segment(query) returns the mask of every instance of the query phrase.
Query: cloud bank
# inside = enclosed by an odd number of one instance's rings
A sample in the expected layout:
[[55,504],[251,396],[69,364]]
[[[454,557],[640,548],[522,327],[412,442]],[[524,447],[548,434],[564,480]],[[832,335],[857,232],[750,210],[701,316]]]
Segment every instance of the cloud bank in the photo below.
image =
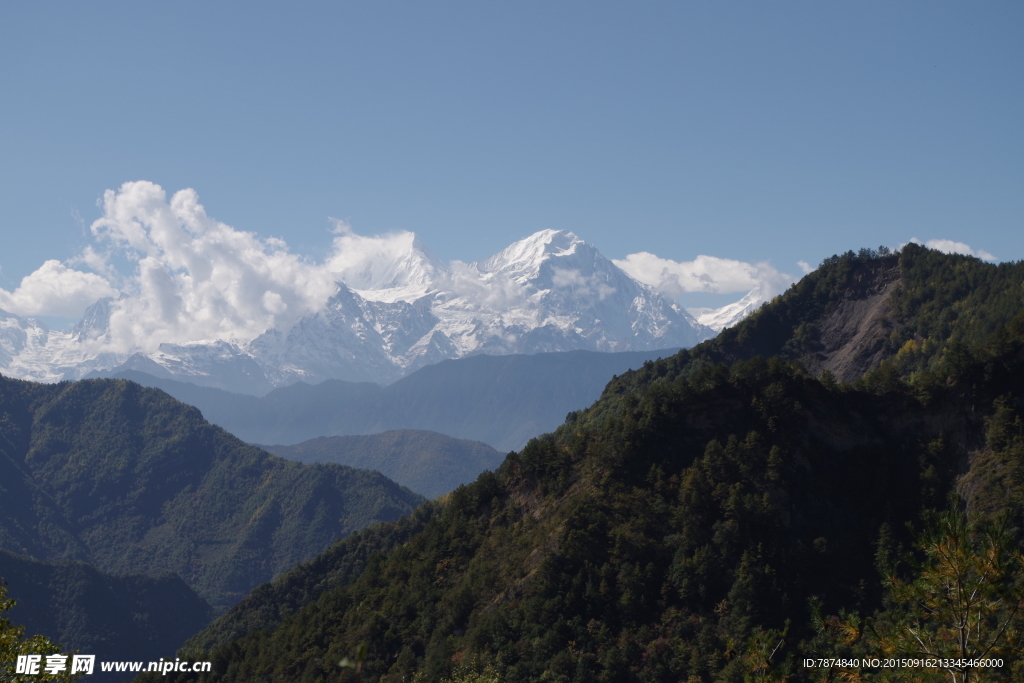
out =
[[697,292],[720,294],[759,291],[762,298],[767,300],[785,291],[797,278],[779,271],[766,261],[753,263],[702,255],[692,261],[680,262],[662,258],[647,252],[639,252],[613,262],[633,278],[651,286],[665,296],[675,299],[686,293]]
[[116,295],[116,291],[105,278],[97,274],[74,270],[56,260],[47,260],[40,268],[23,278],[19,286],[12,293],[0,288],[0,309],[23,316],[35,316],[40,315],[79,318],[87,307],[99,299]]
[[117,191],[107,190],[102,200],[103,215],[90,226],[101,250],[90,252],[93,265],[110,273],[113,269],[103,267],[117,257],[125,257],[136,269],[117,283],[122,296],[112,306],[106,342],[110,351],[153,350],[162,342],[178,343],[218,339],[251,339],[272,326],[290,323],[320,307],[335,289],[334,282],[325,268],[289,252],[284,241],[237,230],[208,217],[193,189],[177,191],[168,202],[164,189],[148,181],[127,182]]

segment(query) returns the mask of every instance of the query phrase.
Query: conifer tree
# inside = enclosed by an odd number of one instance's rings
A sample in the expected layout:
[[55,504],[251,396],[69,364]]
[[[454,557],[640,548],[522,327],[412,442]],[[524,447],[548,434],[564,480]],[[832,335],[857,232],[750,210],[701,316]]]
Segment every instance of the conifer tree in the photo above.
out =
[[965,515],[954,505],[952,510],[931,514],[926,530],[917,541],[922,560],[916,564],[914,578],[901,580],[893,570],[886,579],[886,610],[864,620],[849,614],[815,620],[819,636],[811,643],[817,655],[832,658],[877,658],[897,665],[816,672],[818,681],[947,681],[951,683],[981,683],[989,681],[1021,680],[1021,619],[1024,614],[1024,560],[1003,521],[972,533]]
[[[888,578],[892,607],[870,624],[871,635],[881,654],[894,657],[935,660],[941,664],[935,668],[936,678],[958,683],[1002,679],[1020,655],[1018,626],[1024,602],[1021,583],[1024,576],[1024,557],[1016,550],[1004,523],[993,525],[972,536],[964,512],[954,509],[934,516],[919,543],[924,558],[914,581],[902,581],[894,576]],[[1004,666],[997,670],[975,666],[979,661],[1003,659]],[[916,680],[923,680],[922,671],[906,673]]]

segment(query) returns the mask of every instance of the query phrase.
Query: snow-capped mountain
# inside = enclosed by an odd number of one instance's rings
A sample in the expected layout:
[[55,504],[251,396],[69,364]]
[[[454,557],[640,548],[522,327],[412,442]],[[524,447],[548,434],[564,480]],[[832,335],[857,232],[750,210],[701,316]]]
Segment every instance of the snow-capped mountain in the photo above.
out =
[[322,308],[283,329],[269,329],[253,339],[199,341],[161,345],[155,351],[113,354],[90,352],[104,336],[111,304],[107,299],[94,305],[74,330],[52,331],[36,321],[7,314],[0,316],[0,368],[5,374],[47,381],[78,378],[90,373],[129,368],[164,377],[254,394],[298,381],[316,383],[330,378],[388,383],[424,365],[480,353],[503,354],[574,350],[623,351],[692,346],[715,333],[677,305],[636,280],[571,232],[544,230],[513,244],[484,261],[443,264],[412,234],[383,251],[336,263],[337,290]]

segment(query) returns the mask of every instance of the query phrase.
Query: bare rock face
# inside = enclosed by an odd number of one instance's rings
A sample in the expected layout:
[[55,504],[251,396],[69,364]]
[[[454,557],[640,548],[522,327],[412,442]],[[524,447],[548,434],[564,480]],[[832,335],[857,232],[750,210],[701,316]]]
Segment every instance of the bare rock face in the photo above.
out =
[[901,257],[896,253],[868,258],[844,257],[845,261],[827,264],[797,283],[783,295],[764,307],[760,307],[736,325],[725,329],[698,352],[710,361],[729,363],[758,356],[766,358],[777,356],[800,362],[812,375],[830,371],[838,381],[852,381],[897,352],[892,339],[903,327],[895,304],[902,285]]
[[846,291],[830,312],[821,319],[817,326],[820,349],[801,358],[808,370],[815,374],[828,370],[840,381],[851,381],[877,365],[886,357],[885,342],[896,326],[890,318],[892,309],[888,298],[900,282],[898,264],[894,258],[888,265],[880,261],[875,268],[865,269]]

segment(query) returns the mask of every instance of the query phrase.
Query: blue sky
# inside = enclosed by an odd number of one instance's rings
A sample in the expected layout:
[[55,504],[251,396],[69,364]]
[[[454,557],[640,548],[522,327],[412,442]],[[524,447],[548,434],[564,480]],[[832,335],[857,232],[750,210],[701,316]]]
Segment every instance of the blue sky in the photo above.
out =
[[285,240],[292,251],[322,260],[331,249],[330,216],[345,220],[360,234],[413,230],[444,260],[482,258],[537,229],[571,229],[613,259],[644,251],[681,262],[703,254],[749,262],[766,260],[785,273],[849,248],[935,239],[957,240],[1007,261],[1024,258],[1024,6],[1019,2],[627,2],[386,3],[74,2],[5,3],[0,10],[0,221],[0,288],[11,290],[49,258],[69,262],[94,240],[88,226],[102,214],[96,200],[127,181],[149,180],[169,192],[193,187],[209,215],[236,228]]

